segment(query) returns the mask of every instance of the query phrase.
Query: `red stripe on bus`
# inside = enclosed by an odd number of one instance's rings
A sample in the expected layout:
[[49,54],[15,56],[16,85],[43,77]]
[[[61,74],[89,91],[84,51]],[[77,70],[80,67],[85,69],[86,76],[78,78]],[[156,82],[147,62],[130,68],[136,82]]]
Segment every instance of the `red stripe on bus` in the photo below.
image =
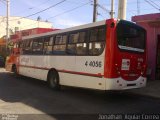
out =
[[[103,75],[101,73],[95,74],[90,73],[78,72],[65,70],[56,70],[59,72],[67,73],[71,74],[75,74],[88,76],[97,77],[101,77],[102,79]],[[44,67],[46,68],[42,67],[29,66],[25,65],[18,65],[21,67],[31,68],[38,69],[46,70],[50,70],[52,68],[48,68]]]
[[103,77],[103,75],[99,74],[101,73],[95,74],[89,73],[77,72],[65,70],[57,70],[60,72],[68,73],[72,74],[76,74],[89,76],[98,77]]
[[49,70],[49,68],[39,67],[32,66],[22,65],[18,65],[21,67],[31,68],[38,69]]

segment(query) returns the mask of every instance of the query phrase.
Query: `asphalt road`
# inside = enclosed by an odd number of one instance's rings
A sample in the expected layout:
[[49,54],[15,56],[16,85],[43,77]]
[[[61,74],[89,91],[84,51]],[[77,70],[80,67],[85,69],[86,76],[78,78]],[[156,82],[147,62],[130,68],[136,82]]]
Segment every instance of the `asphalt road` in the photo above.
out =
[[[98,120],[98,114],[139,114],[144,113],[153,114],[160,113],[160,100],[152,98],[141,96],[126,92],[103,92],[91,90],[81,89],[77,88],[63,87],[61,91],[54,91],[49,88],[45,82],[29,78],[23,77],[16,77],[10,73],[6,72],[3,68],[0,68],[0,114],[7,116],[6,113],[13,115],[18,115],[18,118],[29,120],[33,120],[37,119],[40,120],[63,119],[67,117],[71,117],[73,119],[77,118],[81,119],[80,115],[84,117],[90,117],[86,115],[97,115]],[[17,117],[15,116],[8,116],[11,117]]]

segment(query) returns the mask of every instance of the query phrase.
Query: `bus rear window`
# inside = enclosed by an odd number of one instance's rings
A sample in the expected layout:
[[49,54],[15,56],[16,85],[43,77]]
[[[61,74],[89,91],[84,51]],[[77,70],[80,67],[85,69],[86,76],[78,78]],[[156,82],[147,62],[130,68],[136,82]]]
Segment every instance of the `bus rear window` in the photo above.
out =
[[118,23],[117,28],[117,35],[118,45],[120,49],[123,49],[131,51],[144,52],[145,46],[145,30],[142,28],[130,22],[127,22],[122,20]]

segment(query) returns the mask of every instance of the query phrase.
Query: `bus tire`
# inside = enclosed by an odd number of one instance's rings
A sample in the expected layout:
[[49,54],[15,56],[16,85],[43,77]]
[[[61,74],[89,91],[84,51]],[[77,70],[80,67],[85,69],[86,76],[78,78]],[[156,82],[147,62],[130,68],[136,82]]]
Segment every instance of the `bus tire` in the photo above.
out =
[[56,70],[51,70],[50,72],[49,70],[48,79],[47,80],[50,88],[55,90],[59,90],[60,88],[59,81],[59,77],[58,72],[54,71]]

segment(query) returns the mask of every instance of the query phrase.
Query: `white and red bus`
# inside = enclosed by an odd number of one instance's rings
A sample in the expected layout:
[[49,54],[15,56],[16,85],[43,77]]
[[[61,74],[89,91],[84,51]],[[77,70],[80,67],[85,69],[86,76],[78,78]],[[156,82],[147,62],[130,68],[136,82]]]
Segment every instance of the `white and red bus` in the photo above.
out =
[[23,37],[19,43],[20,54],[15,65],[14,72],[24,76],[26,76],[49,82],[50,87],[54,89],[58,89],[61,85],[65,86],[69,86],[102,90],[120,90],[145,87],[146,83],[146,31],[141,27],[131,22],[126,21],[122,20],[111,19],[93,23],[71,28],[35,35]]

